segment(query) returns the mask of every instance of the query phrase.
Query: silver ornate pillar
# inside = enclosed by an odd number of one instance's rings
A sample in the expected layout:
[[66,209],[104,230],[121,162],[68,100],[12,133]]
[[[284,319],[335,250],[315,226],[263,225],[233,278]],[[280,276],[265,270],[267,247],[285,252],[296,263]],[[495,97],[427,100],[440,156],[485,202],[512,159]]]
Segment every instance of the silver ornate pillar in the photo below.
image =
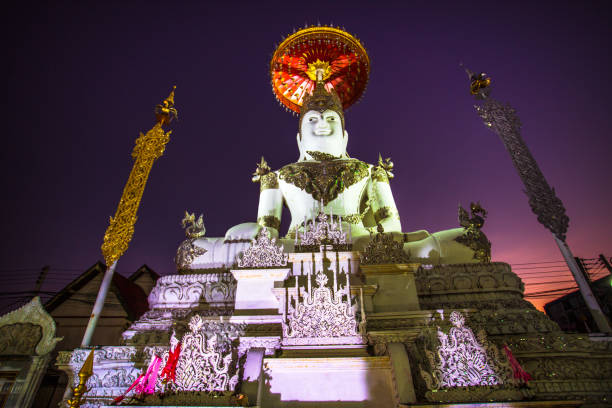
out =
[[562,202],[556,195],[554,189],[549,186],[537,163],[531,154],[521,135],[521,124],[515,110],[508,104],[503,104],[489,96],[491,80],[484,73],[476,74],[466,69],[471,82],[470,87],[471,92],[480,103],[474,107],[485,125],[499,135],[524,185],[531,209],[536,215],[539,222],[551,232],[575,279],[586,303],[600,332],[607,333],[612,332],[610,325],[597,302],[585,277],[578,267],[566,241],[566,233],[568,228],[569,220]]

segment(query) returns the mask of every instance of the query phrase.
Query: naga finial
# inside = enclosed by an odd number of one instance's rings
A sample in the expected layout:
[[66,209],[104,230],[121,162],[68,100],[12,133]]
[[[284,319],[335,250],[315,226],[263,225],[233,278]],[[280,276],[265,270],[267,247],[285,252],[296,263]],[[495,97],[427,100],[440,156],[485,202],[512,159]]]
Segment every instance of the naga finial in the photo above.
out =
[[465,233],[454,240],[465,245],[474,251],[474,258],[482,262],[487,263],[491,261],[491,244],[484,233],[481,230],[487,216],[487,211],[481,206],[479,202],[471,202],[470,206],[471,216],[459,203],[458,210],[458,216],[460,225],[465,228]]
[[470,202],[471,219],[467,211],[459,203],[458,213],[458,217],[460,225],[465,228],[477,229],[481,229],[484,224],[485,220],[487,216],[487,211],[481,206],[479,202]]
[[473,72],[463,65],[461,62],[460,65],[466,72],[470,81],[470,93],[478,99],[485,99],[489,96],[491,80],[486,73],[482,72],[477,74]]
[[182,227],[185,228],[185,232],[187,237],[191,239],[195,238],[199,238],[205,235],[206,230],[204,225],[202,213],[196,221],[195,213],[190,213],[185,210],[185,215],[181,223]]
[[174,86],[168,97],[160,104],[156,105],[154,112],[157,120],[161,125],[168,124],[174,119],[178,119],[178,113],[174,106],[174,95],[176,86]]

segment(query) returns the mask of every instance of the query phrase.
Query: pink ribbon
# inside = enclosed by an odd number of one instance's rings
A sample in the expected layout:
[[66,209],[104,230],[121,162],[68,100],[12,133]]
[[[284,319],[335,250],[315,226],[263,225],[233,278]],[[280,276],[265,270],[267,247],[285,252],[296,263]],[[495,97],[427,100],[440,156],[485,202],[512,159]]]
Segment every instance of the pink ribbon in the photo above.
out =
[[150,364],[142,381],[138,384],[136,388],[136,392],[147,394],[153,394],[155,391],[155,386],[157,379],[160,366],[162,361],[160,357],[156,355],[154,355]]
[[121,396],[115,398],[113,402],[115,404],[117,404],[121,402],[130,391],[140,383],[141,379],[143,379],[144,375],[145,374],[141,374],[132,384]]
[[522,368],[520,364],[513,355],[511,351],[507,345],[504,345],[503,348],[506,355],[511,365],[513,372],[513,377],[522,381],[526,383],[533,378],[529,374]]

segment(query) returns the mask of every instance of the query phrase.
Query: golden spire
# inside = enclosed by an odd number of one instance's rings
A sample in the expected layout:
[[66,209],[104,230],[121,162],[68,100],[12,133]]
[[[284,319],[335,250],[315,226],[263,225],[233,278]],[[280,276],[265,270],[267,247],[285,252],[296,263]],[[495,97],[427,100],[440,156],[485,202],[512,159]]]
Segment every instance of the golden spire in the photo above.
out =
[[141,134],[136,140],[132,155],[135,161],[122,195],[114,217],[110,217],[110,224],[105,233],[102,248],[102,252],[108,267],[118,260],[127,249],[134,232],[134,225],[137,219],[137,212],[148,177],[154,161],[162,156],[172,131],[164,132],[162,126],[169,123],[172,119],[177,117],[177,112],[174,106],[174,87],[169,96],[160,104],[156,106],[155,111],[157,122],[145,135]]
[[176,85],[174,85],[172,90],[168,97],[163,101],[166,102],[167,102],[173,106],[174,106],[174,95],[176,87]]

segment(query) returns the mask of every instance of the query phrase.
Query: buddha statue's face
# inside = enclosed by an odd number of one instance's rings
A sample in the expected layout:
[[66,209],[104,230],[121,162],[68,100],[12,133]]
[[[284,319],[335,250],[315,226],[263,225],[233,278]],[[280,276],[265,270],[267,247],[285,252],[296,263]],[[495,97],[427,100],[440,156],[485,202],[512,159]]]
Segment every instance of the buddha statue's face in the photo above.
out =
[[306,113],[303,118],[301,123],[300,132],[297,136],[298,145],[300,152],[300,160],[306,160],[312,158],[305,152],[310,151],[316,151],[326,153],[335,156],[346,156],[346,149],[348,138],[347,132],[342,130],[342,124],[340,116],[334,110],[327,110],[322,113],[315,110],[311,110]]

